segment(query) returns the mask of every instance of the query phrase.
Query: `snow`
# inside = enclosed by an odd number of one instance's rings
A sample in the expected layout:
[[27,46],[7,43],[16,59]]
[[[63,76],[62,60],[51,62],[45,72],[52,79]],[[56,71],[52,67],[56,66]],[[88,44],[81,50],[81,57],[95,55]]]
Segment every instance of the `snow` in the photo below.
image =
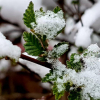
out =
[[[57,59],[63,52],[65,52],[68,48],[68,44],[63,44],[57,47],[54,47],[53,50],[48,52],[48,57],[51,57],[56,56]],[[55,56],[55,54],[56,54],[56,55]]]
[[26,65],[29,69],[33,71],[39,75],[40,75],[41,79],[42,78],[48,73],[49,73],[50,69],[40,65],[34,63],[26,60],[24,60],[20,58],[19,61],[21,63],[24,65]]
[[36,59],[38,58],[38,56],[34,56],[30,55],[26,52],[23,52],[25,53],[21,53],[29,57]]
[[75,55],[74,58],[75,59],[73,63],[79,62],[80,60],[80,56],[79,55]]
[[83,27],[79,29],[78,33],[76,33],[75,40],[75,45],[79,47],[81,46],[85,48],[89,46],[91,43],[91,37],[93,30],[87,27]]
[[70,52],[68,54],[68,58],[70,59],[71,54],[75,53],[79,53],[77,52],[78,48],[74,46],[71,46],[70,48]]
[[1,59],[0,62],[0,72],[5,71],[5,72],[8,71],[11,66],[11,62],[9,60]]
[[56,36],[57,36],[58,33],[56,33],[63,29],[65,25],[65,21],[63,17],[63,12],[60,10],[59,12],[55,14],[55,13],[51,11],[47,11],[47,13],[43,14],[39,14],[41,13],[37,11],[36,13],[35,11],[36,19],[36,25],[33,21],[31,24],[33,28],[35,31],[35,33],[43,35],[46,35],[47,37],[47,39],[52,39]]
[[65,30],[64,30],[66,34],[69,34],[70,32],[73,28],[75,24],[75,22],[73,18],[69,17],[66,21],[66,25]]
[[96,45],[98,44],[94,44],[90,45],[85,53],[87,52],[87,53],[91,53],[92,51],[93,55],[89,56],[91,55],[87,54],[86,56],[81,55],[81,57],[83,60],[85,64],[84,63],[85,68],[83,68],[83,70],[81,72],[77,73],[73,70],[70,70],[70,74],[69,71],[67,74],[69,75],[68,78],[66,76],[66,81],[70,79],[72,82],[78,86],[83,86],[82,89],[83,89],[82,92],[82,96],[83,94],[82,98],[84,98],[81,100],[86,100],[84,99],[89,100],[86,98],[89,98],[89,95],[95,99],[100,99],[100,80],[99,76],[100,78],[100,72],[99,74],[100,70],[100,62],[98,57],[93,54],[95,53],[99,54],[100,52],[100,48]]
[[100,52],[100,49],[97,44],[90,44],[92,45],[87,48],[89,52],[90,51],[95,52]]
[[3,35],[0,31],[0,58],[6,57],[10,57],[8,58],[15,60],[17,62],[21,54],[21,49],[17,46],[13,45],[10,41],[5,38],[5,36],[3,36]]

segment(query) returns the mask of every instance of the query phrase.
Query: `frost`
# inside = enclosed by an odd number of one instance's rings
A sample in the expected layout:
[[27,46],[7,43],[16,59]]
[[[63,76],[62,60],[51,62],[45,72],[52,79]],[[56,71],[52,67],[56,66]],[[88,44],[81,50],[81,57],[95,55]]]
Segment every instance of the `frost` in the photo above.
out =
[[51,58],[58,58],[59,57],[66,52],[68,48],[68,44],[61,44],[61,45],[53,48],[53,50],[48,52],[48,57]]
[[62,30],[64,28],[65,24],[65,20],[63,18],[63,13],[64,12],[60,11],[59,12],[55,14],[55,13],[51,11],[47,11],[47,13],[45,13],[37,11],[36,13],[35,11],[36,21],[36,25],[33,21],[31,24],[33,28],[35,31],[35,33],[43,35],[46,35],[48,39],[53,39],[56,35],[57,37],[58,32]]
[[21,54],[21,50],[18,46],[14,46],[10,41],[5,38],[6,37],[2,35],[4,34],[0,33],[0,58],[7,57],[8,57],[15,60],[17,62]]

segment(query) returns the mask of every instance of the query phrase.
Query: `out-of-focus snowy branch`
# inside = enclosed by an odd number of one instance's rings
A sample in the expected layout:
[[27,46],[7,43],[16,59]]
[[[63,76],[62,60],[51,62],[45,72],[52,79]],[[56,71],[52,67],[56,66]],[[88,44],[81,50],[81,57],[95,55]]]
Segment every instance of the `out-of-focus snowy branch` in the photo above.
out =
[[34,4],[34,9],[36,10],[40,8],[41,7],[43,7],[45,11],[46,8],[42,5],[42,0],[19,0],[21,1],[17,0],[0,0],[0,7],[2,7],[2,9],[0,13],[2,18],[12,23],[16,23],[17,24],[23,29],[28,30],[24,24],[22,18],[23,18],[23,14],[25,11],[25,10],[27,7],[30,1],[32,1]]
[[[91,27],[95,21],[99,19],[100,15],[100,1],[98,1],[94,6],[86,10],[82,17],[82,21],[84,26]],[[75,27],[77,30],[81,28],[82,26],[80,22],[80,20],[75,26]]]

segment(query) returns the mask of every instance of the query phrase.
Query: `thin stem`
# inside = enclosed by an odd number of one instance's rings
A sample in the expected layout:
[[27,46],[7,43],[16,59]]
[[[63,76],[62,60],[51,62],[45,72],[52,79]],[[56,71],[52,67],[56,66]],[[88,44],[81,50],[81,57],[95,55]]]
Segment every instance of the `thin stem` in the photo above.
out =
[[80,0],[77,1],[79,1],[78,8],[78,10],[75,5],[74,3],[74,6],[75,8],[79,17],[81,24],[83,27],[83,23],[81,17],[80,12],[79,8],[80,10]]
[[93,4],[95,4],[95,0],[88,0]]
[[[65,6],[64,0],[53,0],[62,8],[63,12],[68,14],[71,16],[75,15],[74,14],[73,12],[67,4]],[[66,9],[65,10],[65,8],[66,8]],[[67,12],[67,10],[68,10],[68,11]],[[69,13],[69,12],[70,12],[71,13]]]
[[74,13],[70,7],[69,7],[66,3],[65,6],[69,11],[71,14],[72,17],[74,14]]

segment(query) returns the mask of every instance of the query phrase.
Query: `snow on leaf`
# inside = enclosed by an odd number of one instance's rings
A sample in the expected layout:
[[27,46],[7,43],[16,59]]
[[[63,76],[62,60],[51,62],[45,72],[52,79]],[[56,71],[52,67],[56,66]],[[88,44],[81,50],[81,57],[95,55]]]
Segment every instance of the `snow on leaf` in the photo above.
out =
[[35,13],[36,19],[36,23],[34,22],[31,23],[31,25],[34,30],[36,34],[39,34],[43,36],[44,35],[48,36],[47,37],[47,39],[53,39],[64,29],[65,25],[65,21],[63,17],[63,13],[61,9],[59,12],[55,13],[51,11],[47,11],[45,14],[45,12],[37,11]]
[[53,58],[58,58],[65,53],[68,49],[68,43],[64,42],[60,43],[57,43],[59,44],[55,45],[52,51],[49,51],[48,56],[48,57]]

